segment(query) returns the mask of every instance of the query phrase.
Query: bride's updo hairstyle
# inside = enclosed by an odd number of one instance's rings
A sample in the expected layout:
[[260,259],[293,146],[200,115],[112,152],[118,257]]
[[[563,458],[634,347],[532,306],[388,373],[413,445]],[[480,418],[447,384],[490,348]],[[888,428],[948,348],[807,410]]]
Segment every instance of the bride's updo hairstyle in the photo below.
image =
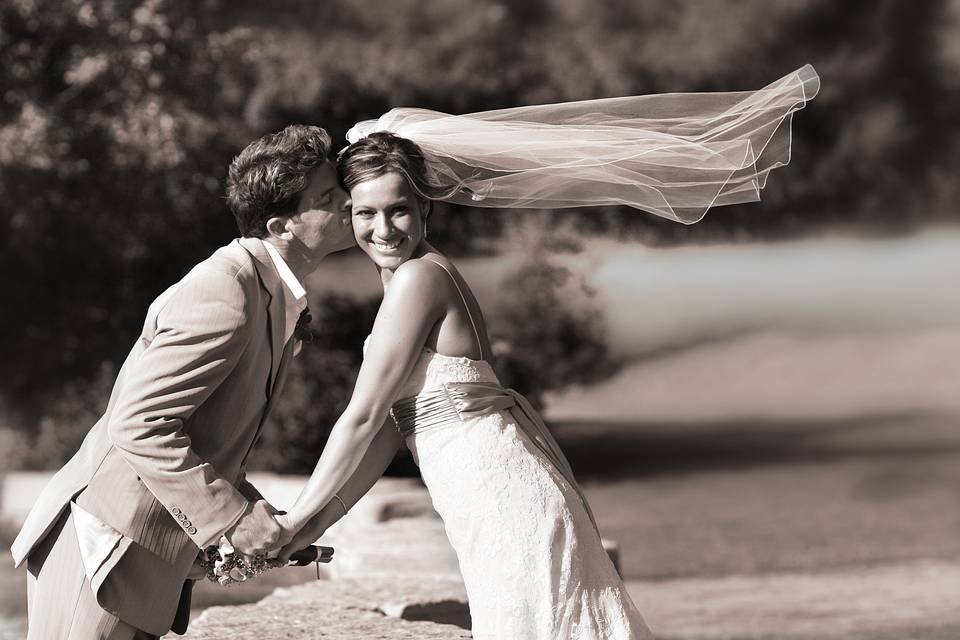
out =
[[374,132],[343,149],[338,156],[338,170],[341,182],[346,190],[350,191],[356,185],[392,172],[402,175],[411,187],[423,200],[424,216],[429,215],[432,200],[441,196],[449,191],[438,184],[425,156],[419,146],[410,140],[388,132]]

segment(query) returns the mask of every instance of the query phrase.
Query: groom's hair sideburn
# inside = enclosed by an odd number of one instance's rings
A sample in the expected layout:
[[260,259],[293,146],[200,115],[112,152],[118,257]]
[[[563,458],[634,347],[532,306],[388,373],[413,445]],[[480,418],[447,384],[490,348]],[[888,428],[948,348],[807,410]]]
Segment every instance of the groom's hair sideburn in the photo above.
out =
[[312,169],[326,161],[331,142],[329,134],[319,126],[291,125],[279,132],[265,135],[247,146],[231,163],[227,177],[226,198],[242,236],[263,238],[267,236],[266,223],[271,217],[293,216],[302,194],[307,186],[307,176]]

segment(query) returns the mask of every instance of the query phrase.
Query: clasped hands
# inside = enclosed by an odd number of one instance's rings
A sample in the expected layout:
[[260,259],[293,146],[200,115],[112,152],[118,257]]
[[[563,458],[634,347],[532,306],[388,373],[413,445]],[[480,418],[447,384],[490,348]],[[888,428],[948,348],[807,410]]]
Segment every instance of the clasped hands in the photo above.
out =
[[236,524],[224,534],[236,551],[248,556],[265,555],[278,558],[286,563],[292,554],[311,545],[323,535],[330,523],[325,515],[326,508],[301,527],[297,527],[286,515],[262,499],[248,504],[247,510]]

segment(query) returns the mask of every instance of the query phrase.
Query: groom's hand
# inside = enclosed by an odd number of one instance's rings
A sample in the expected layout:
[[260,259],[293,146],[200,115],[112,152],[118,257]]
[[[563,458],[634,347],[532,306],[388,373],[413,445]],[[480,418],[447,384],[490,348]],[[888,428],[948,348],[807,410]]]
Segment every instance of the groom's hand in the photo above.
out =
[[273,515],[274,510],[264,499],[249,503],[248,509],[233,528],[227,531],[225,535],[236,550],[243,554],[251,556],[266,553],[278,548],[282,530]]

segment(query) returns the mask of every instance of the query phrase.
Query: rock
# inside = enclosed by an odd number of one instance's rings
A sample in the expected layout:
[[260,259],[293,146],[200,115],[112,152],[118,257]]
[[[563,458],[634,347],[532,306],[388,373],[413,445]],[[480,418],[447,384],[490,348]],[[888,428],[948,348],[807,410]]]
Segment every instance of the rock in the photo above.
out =
[[412,621],[422,621],[427,620],[442,624],[452,624],[467,630],[471,629],[471,621],[469,607],[466,602],[451,600],[442,600],[442,601],[412,604],[393,603],[386,605],[380,609],[385,615]]
[[[328,639],[338,638],[426,639],[469,638],[470,614],[456,556],[447,539],[441,519],[434,512],[427,492],[417,481],[384,479],[339,522],[320,542],[337,548],[335,558],[328,566],[332,579],[289,588],[280,588],[255,605],[210,608],[193,622],[186,639],[228,638],[258,640],[265,638]],[[604,540],[604,546],[619,567],[619,550],[615,542]]]
[[605,538],[601,538],[601,542],[603,547],[614,566],[617,572],[622,577],[623,576],[621,564],[620,546],[616,541]]
[[439,519],[424,518],[394,520],[375,526],[344,526],[333,535],[324,538],[324,543],[336,547],[335,560],[329,564],[331,575],[337,578],[407,577],[424,576],[460,580],[457,558],[446,537],[442,523]]
[[[347,638],[378,638],[394,640],[448,640],[470,638],[470,632],[456,624],[450,624],[452,611],[459,605],[461,613],[466,604],[462,586],[458,581],[418,578],[413,579],[387,578],[364,580],[349,579],[317,582],[292,588],[283,588],[257,604],[209,609],[191,623],[191,627],[182,638],[186,640],[205,640],[229,638],[233,640],[262,640],[266,638],[285,638],[303,640],[339,640]],[[452,603],[442,607],[416,606],[415,603]],[[383,607],[402,613],[396,617],[384,615]],[[404,611],[416,618],[412,619],[403,616]]]
[[376,638],[393,640],[470,638],[468,605],[455,554],[447,541],[442,522],[432,508],[427,491],[415,481],[384,479],[343,519],[324,536],[320,543],[336,547],[335,558],[327,567],[333,579],[292,587],[277,588],[270,596],[253,605],[209,608],[193,621],[185,639],[229,638],[239,640],[262,640],[266,638],[317,639]]
[[424,487],[417,479],[383,478],[357,504],[352,507],[348,516],[344,518],[338,526],[363,527],[402,518],[439,518],[433,509],[429,495]]

